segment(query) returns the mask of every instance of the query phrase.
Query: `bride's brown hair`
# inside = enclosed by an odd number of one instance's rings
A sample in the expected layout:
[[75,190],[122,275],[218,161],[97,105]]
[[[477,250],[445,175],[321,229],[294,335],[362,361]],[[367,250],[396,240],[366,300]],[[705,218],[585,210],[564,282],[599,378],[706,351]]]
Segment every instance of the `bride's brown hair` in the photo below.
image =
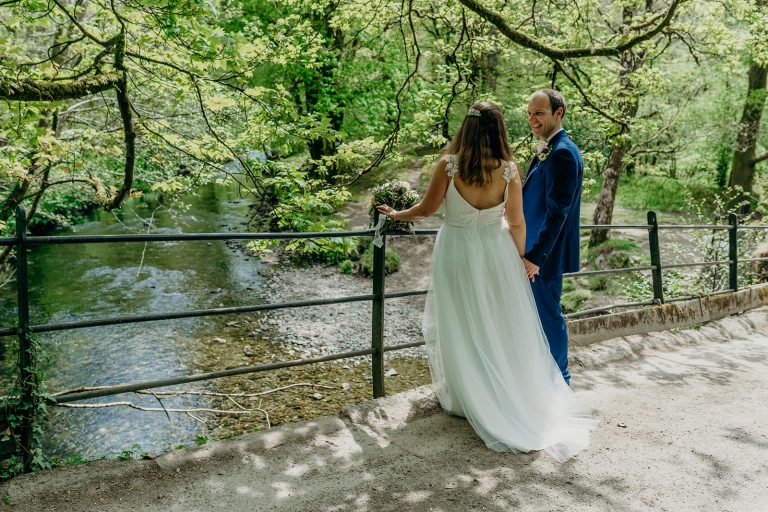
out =
[[478,102],[471,107],[470,112],[478,111],[479,115],[467,115],[458,131],[448,145],[441,153],[455,155],[459,176],[464,183],[481,186],[491,179],[492,172],[501,166],[503,161],[512,161],[512,153],[507,140],[507,132],[501,111],[495,104],[488,102]]

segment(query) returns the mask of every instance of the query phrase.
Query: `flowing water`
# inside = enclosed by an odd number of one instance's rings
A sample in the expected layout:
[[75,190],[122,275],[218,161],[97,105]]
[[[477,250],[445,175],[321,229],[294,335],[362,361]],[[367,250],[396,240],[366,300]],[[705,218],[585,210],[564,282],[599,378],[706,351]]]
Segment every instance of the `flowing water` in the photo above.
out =
[[[170,242],[54,245],[33,248],[29,254],[29,281],[32,324],[128,315],[184,311],[206,308],[259,303],[259,261],[222,241]],[[209,317],[121,325],[47,333],[39,337],[49,357],[44,366],[47,389],[52,392],[84,386],[109,385],[196,373],[201,362],[210,363],[218,329],[233,317]],[[46,429],[44,448],[48,454],[63,456],[72,453],[88,457],[115,454],[138,443],[145,452],[156,453],[205,433],[205,427],[191,416],[176,414],[145,412],[124,407],[92,409],[54,409]],[[183,197],[173,210],[158,208],[148,201],[132,200],[115,215],[99,211],[85,223],[52,233],[56,235],[75,235],[138,233],[186,233],[243,231],[250,202],[238,197],[237,189],[211,185]],[[93,403],[128,401],[143,407],[158,408],[158,400],[148,395],[125,394],[89,401]],[[11,286],[1,290],[2,326],[12,324],[15,314],[15,289]],[[165,407],[207,407],[205,398],[182,398],[163,400]],[[199,390],[207,385],[202,383],[193,386]]]

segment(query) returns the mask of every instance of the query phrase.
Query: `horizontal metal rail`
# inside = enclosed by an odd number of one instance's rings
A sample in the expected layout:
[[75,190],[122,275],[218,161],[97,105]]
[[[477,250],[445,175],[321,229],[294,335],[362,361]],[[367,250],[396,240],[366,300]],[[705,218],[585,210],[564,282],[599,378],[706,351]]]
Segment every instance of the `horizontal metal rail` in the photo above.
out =
[[666,270],[673,268],[695,267],[704,266],[711,266],[723,264],[730,264],[734,262],[731,260],[716,260],[718,261],[704,262],[678,263],[672,264],[664,264],[663,268]]
[[[144,390],[215,379],[286,368],[313,364],[351,358],[372,355],[373,348],[331,354],[324,356],[265,364],[246,366],[172,378],[143,381],[66,394],[53,397],[48,401],[52,404],[65,403]],[[423,341],[384,347],[384,351],[388,352],[412,348],[424,345]]]
[[722,230],[728,230],[733,229],[733,226],[727,225],[722,225],[692,224],[659,224],[658,229],[677,230],[699,229]]
[[428,290],[412,290],[414,291],[409,291],[395,292],[385,293],[384,297],[387,299],[421,295],[426,295],[428,292]]
[[371,300],[375,297],[371,294],[363,295],[342,297],[280,303],[199,310],[184,312],[117,317],[69,322],[34,325],[30,326],[29,331],[33,333],[39,333],[82,328],[144,322],[210,316],[215,316],[251,312],[334,304],[365,301]]
[[563,274],[563,277],[579,277],[593,275],[618,273],[622,273],[644,271],[651,271],[656,270],[656,266],[650,265],[652,266],[634,267],[627,268],[621,269],[609,269],[597,270],[581,271]]
[[[284,232],[238,233],[187,233],[165,234],[133,234],[99,235],[32,236],[25,237],[25,245],[46,245],[108,243],[143,242],[200,241],[233,240],[264,240],[287,239],[336,238],[374,235],[375,231],[371,229],[361,230],[330,232]],[[579,226],[581,230],[603,229],[607,230],[624,229],[637,229],[646,230],[652,227],[646,224],[587,224]],[[659,224],[658,229],[702,229],[725,230],[734,229],[728,225],[709,225]],[[392,231],[386,231],[387,236],[433,235],[438,233],[439,229],[415,229],[413,233]],[[13,237],[0,237],[0,246],[11,245],[18,245],[18,239]],[[768,226],[752,225],[738,225],[738,230],[749,229],[768,230]]]
[[719,290],[718,291],[706,294],[690,295],[685,296],[675,297],[671,299],[665,299],[665,302],[677,302],[689,300],[694,299],[704,298],[721,295],[734,292],[735,290],[728,288],[727,289]]
[[580,225],[580,230],[584,230],[601,229],[605,230],[620,229],[637,229],[646,230],[651,228],[651,226],[647,224],[629,224],[625,225],[615,224],[589,224],[585,225],[584,224]]
[[421,341],[408,343],[390,346],[386,346],[383,348],[384,352],[388,352],[410,348],[413,348],[425,345],[425,341]]
[[308,232],[272,233],[268,232],[258,233],[188,233],[166,234],[131,234],[109,235],[78,235],[56,236],[29,236],[25,238],[25,245],[48,245],[141,242],[197,241],[236,240],[292,239],[337,238],[360,236],[370,236],[374,235],[374,230],[360,230],[358,231],[319,232]]
[[[436,235],[439,231],[439,229],[414,229],[414,234],[418,236],[431,235]],[[404,236],[411,235],[410,233],[402,232],[393,232],[387,231],[387,236]]]
[[567,318],[578,318],[576,317],[607,311],[612,309],[659,304],[661,301],[655,300],[651,300],[632,302],[620,303],[592,308],[564,315]]
[[84,391],[54,397],[49,401],[53,403],[67,403],[75,401],[119,394],[143,390],[214,379],[248,374],[258,372],[305,365],[369,355],[373,352],[372,348],[333,354],[319,357],[248,366],[234,368],[178,377],[137,382],[100,389]]
[[743,259],[739,259],[739,263],[747,263],[764,261],[768,261],[768,257],[760,257],[762,258]]

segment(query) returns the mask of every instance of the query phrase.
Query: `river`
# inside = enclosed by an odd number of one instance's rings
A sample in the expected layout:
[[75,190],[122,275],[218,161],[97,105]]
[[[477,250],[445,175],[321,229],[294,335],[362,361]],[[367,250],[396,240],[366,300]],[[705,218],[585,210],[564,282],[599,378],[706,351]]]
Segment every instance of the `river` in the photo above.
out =
[[[185,311],[205,308],[251,304],[259,301],[259,261],[223,242],[197,241],[105,244],[75,244],[34,247],[29,254],[31,323],[38,324],[134,314]],[[43,334],[39,338],[48,356],[43,366],[49,393],[84,386],[108,385],[195,373],[214,356],[207,349],[216,343],[218,329],[232,317],[209,317],[80,329]],[[171,422],[164,413],[144,412],[122,406],[87,410],[53,408],[44,436],[44,450],[48,455],[63,456],[74,453],[84,457],[113,456],[138,444],[145,452],[156,453],[190,442],[207,431],[204,425],[187,414],[171,414]],[[83,224],[55,231],[55,235],[117,234],[147,232],[147,221],[154,215],[150,233],[243,232],[250,203],[238,196],[237,188],[207,185],[174,201],[174,209],[160,208],[150,200],[132,199],[115,214],[97,211]],[[15,321],[15,290],[12,285],[1,290],[1,325],[6,326]],[[144,407],[159,407],[155,397],[126,394],[89,401],[93,403],[129,401]],[[209,405],[205,399],[180,398],[164,400],[165,407],[197,407]],[[203,383],[193,387],[204,390]]]

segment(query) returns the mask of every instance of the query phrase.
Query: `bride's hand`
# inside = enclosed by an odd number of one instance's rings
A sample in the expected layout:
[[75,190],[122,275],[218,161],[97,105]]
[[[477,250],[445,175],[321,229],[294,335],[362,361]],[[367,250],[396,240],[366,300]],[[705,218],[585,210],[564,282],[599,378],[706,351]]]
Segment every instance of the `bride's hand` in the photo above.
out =
[[377,205],[376,208],[379,212],[392,219],[395,220],[395,215],[399,212],[385,204],[381,204],[383,205]]
[[534,264],[528,260],[523,256],[522,259],[527,276],[532,282],[535,282],[535,276],[539,274],[540,267]]

